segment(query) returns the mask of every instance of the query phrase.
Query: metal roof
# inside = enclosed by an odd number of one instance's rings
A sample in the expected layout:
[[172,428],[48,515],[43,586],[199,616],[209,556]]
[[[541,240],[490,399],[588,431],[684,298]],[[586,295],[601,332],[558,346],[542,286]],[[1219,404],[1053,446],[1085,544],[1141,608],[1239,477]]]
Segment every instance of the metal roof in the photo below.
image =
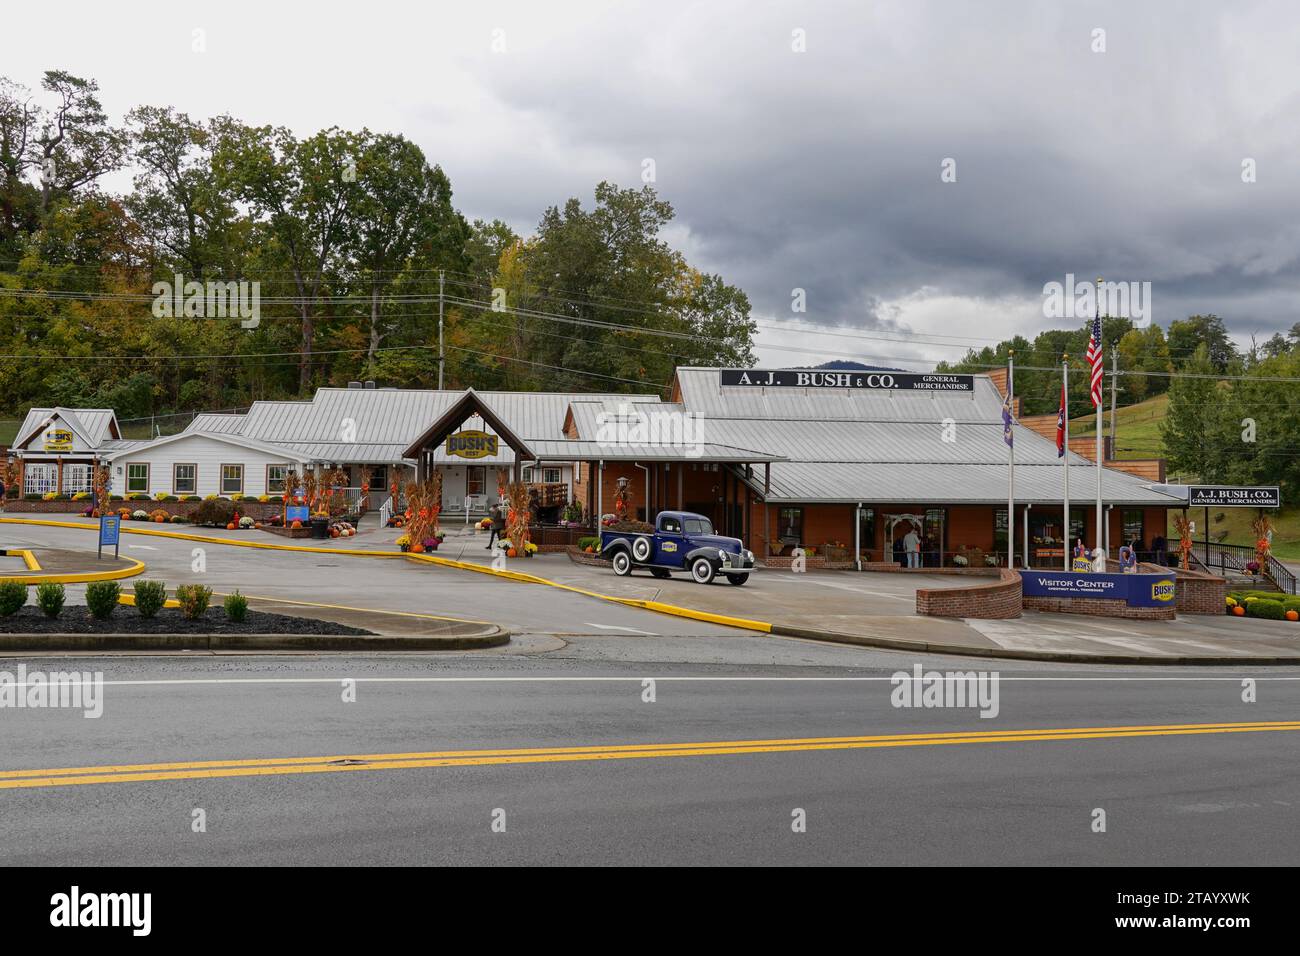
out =
[[202,432],[228,434],[241,434],[245,423],[245,413],[202,413],[195,416],[183,431],[188,432]]
[[16,435],[15,446],[30,439],[32,433],[43,425],[46,420],[57,414],[93,448],[97,448],[116,428],[115,412],[111,409],[53,407],[55,408],[30,408]]
[[702,443],[696,446],[660,444],[618,443],[611,442],[561,439],[534,441],[529,444],[538,460],[559,461],[583,460],[682,461],[716,461],[740,463],[757,463],[782,460],[768,452],[712,443]]
[[[845,503],[868,502],[908,502],[946,504],[1007,504],[1007,464],[947,464],[940,468],[924,463],[817,462],[780,462],[772,464],[769,502],[822,502]],[[1063,489],[1063,465],[1017,465],[1015,469],[1015,499],[1018,504],[1061,504]],[[1112,469],[1103,469],[1102,495],[1104,503],[1124,505],[1176,505],[1177,499],[1150,489],[1139,480]],[[1070,465],[1072,504],[1084,507],[1095,500],[1096,470],[1092,463]],[[748,483],[761,494],[764,475],[756,473]]]

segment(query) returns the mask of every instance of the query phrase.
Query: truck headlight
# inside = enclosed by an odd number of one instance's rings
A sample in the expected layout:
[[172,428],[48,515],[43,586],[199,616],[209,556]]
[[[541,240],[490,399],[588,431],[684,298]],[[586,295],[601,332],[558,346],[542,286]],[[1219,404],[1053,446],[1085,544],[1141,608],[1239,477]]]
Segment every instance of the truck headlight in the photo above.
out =
[[746,562],[753,562],[754,558],[753,552],[747,549],[743,552],[743,556]]

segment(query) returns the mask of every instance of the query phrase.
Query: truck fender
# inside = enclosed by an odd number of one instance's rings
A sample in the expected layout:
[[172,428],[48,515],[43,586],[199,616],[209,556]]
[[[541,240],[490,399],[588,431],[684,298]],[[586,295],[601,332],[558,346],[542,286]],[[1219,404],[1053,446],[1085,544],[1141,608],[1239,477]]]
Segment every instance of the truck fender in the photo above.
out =
[[720,563],[720,549],[712,546],[705,546],[693,549],[687,553],[685,563],[687,567],[700,557],[706,557],[716,563]]

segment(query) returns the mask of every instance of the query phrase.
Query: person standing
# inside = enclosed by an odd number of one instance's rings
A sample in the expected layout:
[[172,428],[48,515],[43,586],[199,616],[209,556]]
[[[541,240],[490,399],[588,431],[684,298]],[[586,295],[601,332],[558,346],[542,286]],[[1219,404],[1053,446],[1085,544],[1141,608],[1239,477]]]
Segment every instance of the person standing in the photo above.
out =
[[910,528],[903,540],[903,547],[906,557],[908,568],[915,568],[919,567],[920,552],[920,540],[916,532],[915,528]]
[[498,502],[493,504],[490,510],[489,515],[491,521],[490,530],[490,537],[486,549],[491,550],[496,542],[503,540],[502,532],[504,531],[505,520],[500,503]]

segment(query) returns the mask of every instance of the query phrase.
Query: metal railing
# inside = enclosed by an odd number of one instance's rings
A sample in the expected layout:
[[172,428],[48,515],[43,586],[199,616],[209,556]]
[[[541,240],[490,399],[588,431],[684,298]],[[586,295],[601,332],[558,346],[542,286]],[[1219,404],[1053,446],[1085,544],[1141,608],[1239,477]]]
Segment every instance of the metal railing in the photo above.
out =
[[[1251,573],[1246,569],[1249,563],[1256,560],[1256,553],[1253,547],[1209,542],[1201,542],[1193,546],[1192,555],[1206,570],[1230,571],[1245,575]],[[1289,594],[1297,594],[1297,578],[1289,569],[1274,557],[1270,555],[1259,571],[1269,579],[1283,592]]]

